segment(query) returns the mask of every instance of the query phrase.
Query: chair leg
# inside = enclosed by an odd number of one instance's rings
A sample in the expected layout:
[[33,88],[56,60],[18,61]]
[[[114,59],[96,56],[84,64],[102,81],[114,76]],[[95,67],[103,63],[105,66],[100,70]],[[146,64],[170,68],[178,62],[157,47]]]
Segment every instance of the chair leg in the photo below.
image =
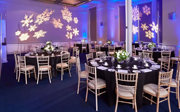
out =
[[41,72],[40,78],[42,81],[42,70]]
[[34,77],[36,81],[36,71],[34,67]]
[[63,79],[63,69],[61,67],[61,82]]
[[95,95],[96,107],[96,111],[98,111],[98,99],[97,92],[97,88],[95,91]]
[[180,110],[180,106],[179,97],[179,85],[178,85],[176,93],[177,93],[178,101],[178,106]]
[[18,82],[20,81],[21,72],[19,70]]
[[171,112],[171,108],[170,101],[170,93],[168,96],[168,104],[169,112]]
[[30,71],[28,71],[28,75],[30,79]]
[[150,104],[152,105],[153,97],[152,95],[151,98]]
[[115,108],[115,112],[117,112],[118,104],[118,102],[119,98],[117,94],[116,97],[116,103]]
[[134,101],[135,108],[135,112],[139,112],[137,110],[137,106],[136,99]]
[[18,78],[18,68],[15,68],[16,77],[16,81]]
[[39,77],[40,73],[38,71],[37,81],[37,85],[39,82]]
[[156,112],[159,112],[159,97],[157,97],[157,103],[156,108]]
[[86,93],[85,102],[87,102],[88,96],[88,86],[87,84]]
[[80,78],[78,78],[78,83],[77,94],[79,94],[80,82]]
[[50,84],[51,84],[51,80],[50,71],[48,69],[48,75]]
[[27,84],[27,75],[28,75],[26,70],[25,73],[25,84]]
[[68,67],[69,73],[70,78],[71,77],[71,73],[69,68]]

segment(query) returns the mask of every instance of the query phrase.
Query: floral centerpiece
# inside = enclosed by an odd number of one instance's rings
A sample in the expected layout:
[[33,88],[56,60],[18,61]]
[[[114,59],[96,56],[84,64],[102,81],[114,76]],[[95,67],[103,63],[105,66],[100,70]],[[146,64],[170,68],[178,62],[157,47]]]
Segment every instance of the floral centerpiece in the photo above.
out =
[[119,61],[121,61],[125,60],[130,56],[129,53],[124,50],[119,50],[121,51],[115,52],[115,58]]
[[108,45],[111,45],[112,42],[109,40],[107,42]]
[[54,46],[53,46],[51,41],[47,41],[45,46],[44,46],[43,50],[47,52],[51,52],[54,51],[55,47],[54,49]]
[[148,44],[148,48],[151,49],[155,48],[156,46],[156,44],[152,42]]

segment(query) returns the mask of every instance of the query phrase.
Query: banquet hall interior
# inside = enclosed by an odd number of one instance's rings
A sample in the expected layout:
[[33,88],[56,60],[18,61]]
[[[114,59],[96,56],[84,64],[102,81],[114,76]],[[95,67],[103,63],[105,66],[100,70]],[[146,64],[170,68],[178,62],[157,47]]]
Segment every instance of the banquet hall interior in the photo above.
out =
[[95,111],[104,112],[180,112],[180,96],[179,92],[180,68],[180,0],[0,0],[0,95],[0,112],[97,112]]

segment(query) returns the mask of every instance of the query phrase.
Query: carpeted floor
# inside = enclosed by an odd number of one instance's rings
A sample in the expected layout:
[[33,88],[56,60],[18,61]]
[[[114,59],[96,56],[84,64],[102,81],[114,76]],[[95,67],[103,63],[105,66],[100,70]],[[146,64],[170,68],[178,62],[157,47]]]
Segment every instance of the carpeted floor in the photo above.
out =
[[[8,55],[8,62],[9,63],[3,64],[2,71],[2,75],[0,83],[0,112],[95,112],[95,98],[93,94],[91,93],[89,94],[87,103],[84,102],[86,89],[84,88],[85,84],[81,84],[80,94],[78,95],[76,94],[77,86],[77,75],[75,71],[75,67],[73,67],[71,71],[72,75],[71,79],[68,74],[68,72],[64,74],[64,79],[62,82],[60,79],[60,74],[59,74],[55,77],[53,77],[51,85],[50,83],[49,85],[48,78],[44,77],[42,81],[41,79],[38,85],[36,85],[36,81],[33,77],[29,79],[28,78],[28,83],[29,84],[25,85],[24,80],[24,76],[22,75],[20,83],[17,82],[15,78],[14,67],[14,59],[13,55]],[[98,100],[99,106],[99,112],[114,112],[115,105],[110,107],[105,101],[105,96],[101,96]],[[118,110],[118,112],[133,112],[132,106],[127,104],[123,104],[119,103]],[[154,104],[152,105],[145,105],[137,111],[142,112],[155,112],[156,110],[156,105]],[[177,112],[179,111],[177,101],[174,94],[171,94],[171,108],[172,112]],[[167,102],[165,102],[160,104],[160,112],[168,112],[168,106]],[[84,70],[85,56],[85,54],[81,54],[81,64],[82,70]]]

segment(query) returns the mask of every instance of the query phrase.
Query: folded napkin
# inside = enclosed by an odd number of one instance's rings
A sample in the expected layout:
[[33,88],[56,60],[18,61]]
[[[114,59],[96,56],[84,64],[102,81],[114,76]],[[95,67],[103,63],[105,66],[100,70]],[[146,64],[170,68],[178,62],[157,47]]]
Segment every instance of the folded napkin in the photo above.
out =
[[140,71],[144,72],[144,73],[153,71],[149,69],[142,69]]
[[128,73],[128,70],[126,70],[118,69],[118,72],[121,73]]
[[137,73],[135,72],[140,73],[140,71],[138,70],[134,70],[131,72]]
[[116,70],[114,69],[108,69],[109,72],[114,72]]
[[89,62],[94,66],[99,66],[97,62],[93,61]]
[[107,68],[108,67],[100,66],[96,68],[98,68],[98,69],[102,70],[106,70]]
[[155,68],[160,69],[160,65],[152,65],[151,68]]

